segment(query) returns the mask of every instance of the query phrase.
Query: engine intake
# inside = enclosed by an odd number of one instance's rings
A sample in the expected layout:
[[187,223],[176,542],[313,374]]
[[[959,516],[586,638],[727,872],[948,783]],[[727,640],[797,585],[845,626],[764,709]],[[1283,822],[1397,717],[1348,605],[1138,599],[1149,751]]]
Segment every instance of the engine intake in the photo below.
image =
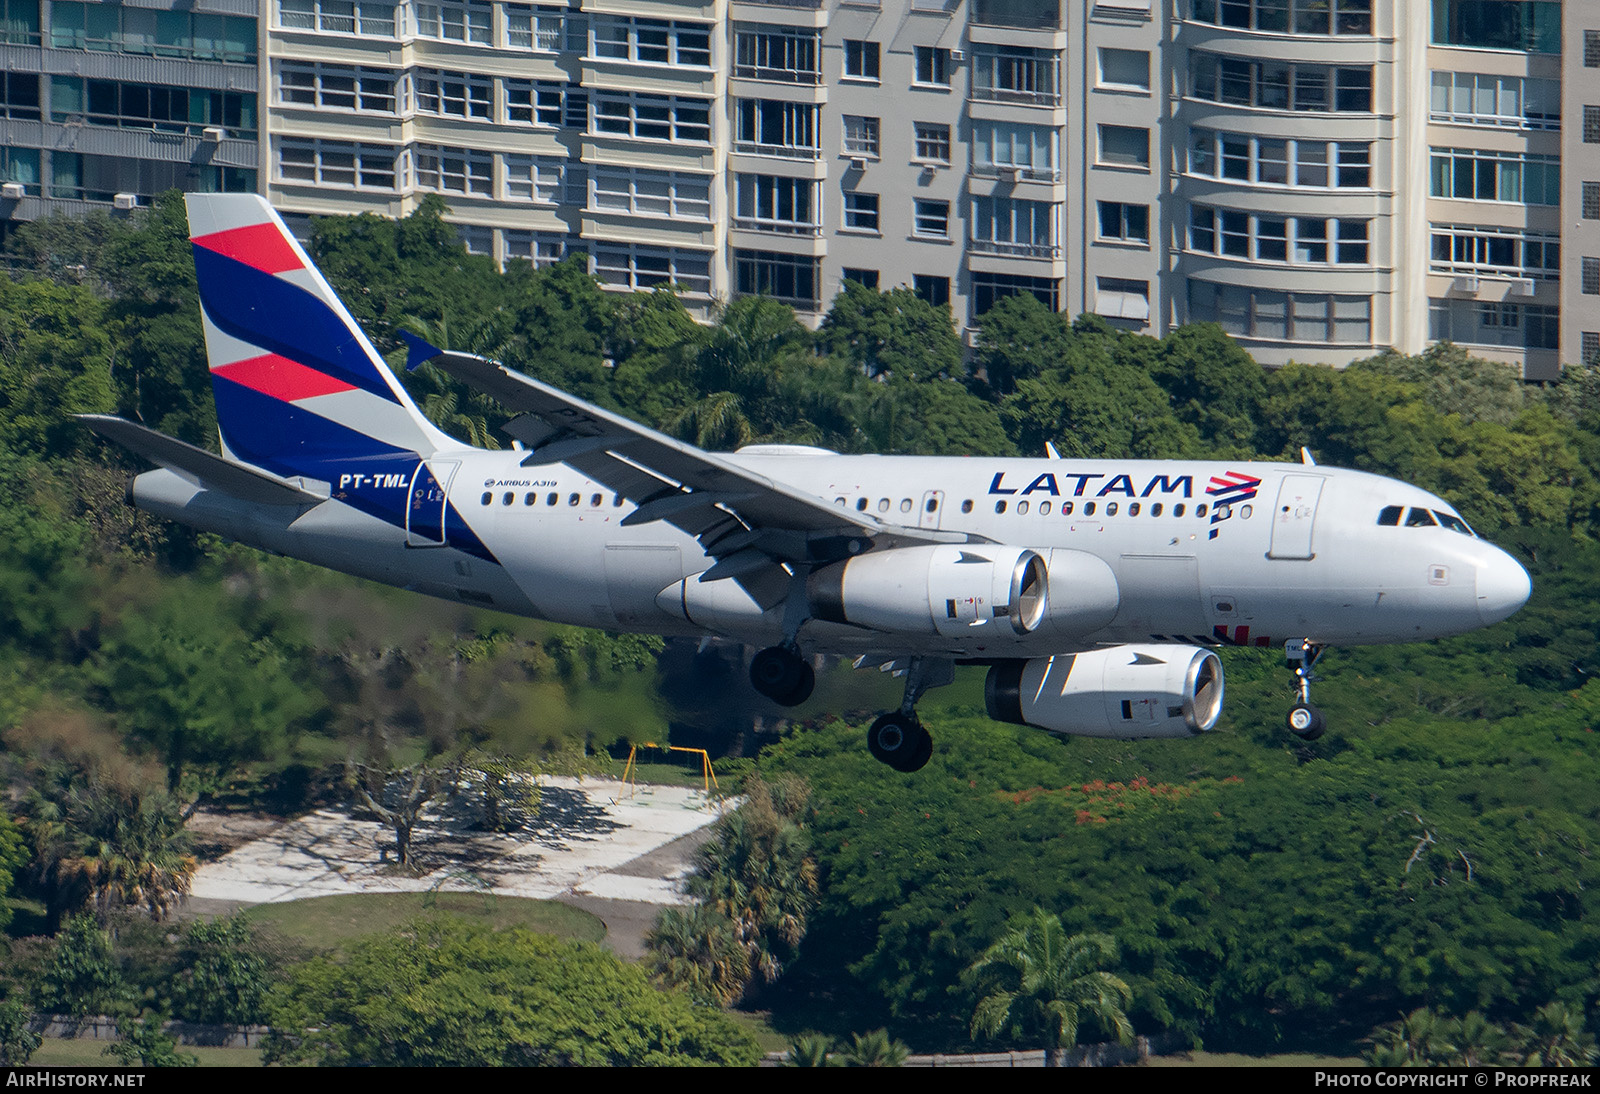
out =
[[988,627],[1021,637],[1038,629],[1048,610],[1048,582],[1044,558],[1030,549],[987,545],[900,548],[870,553],[813,571],[806,585],[812,616],[825,621],[850,624],[888,633],[907,633],[962,638],[971,637],[974,628]]
[[1045,658],[1002,662],[990,668],[985,691],[989,716],[995,720],[1038,727],[1054,733],[1113,738],[1185,737],[1213,729],[1220,715],[1225,690],[1222,663],[1213,651],[1191,646],[1129,645]]

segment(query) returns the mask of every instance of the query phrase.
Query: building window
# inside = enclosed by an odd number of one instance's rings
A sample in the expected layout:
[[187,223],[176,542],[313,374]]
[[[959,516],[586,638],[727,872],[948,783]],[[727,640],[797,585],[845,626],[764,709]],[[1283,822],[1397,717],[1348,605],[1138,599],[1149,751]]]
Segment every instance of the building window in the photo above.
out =
[[803,310],[818,310],[819,260],[811,257],[755,251],[734,250],[735,291],[742,295],[766,295]]
[[1137,89],[1143,91],[1150,91],[1150,57],[1149,52],[1102,47],[1099,51],[1100,65],[1099,84],[1104,87]]
[[1557,0],[1520,0],[1514,3],[1503,0],[1433,0],[1432,43],[1439,45],[1545,53],[1561,53],[1561,3]]
[[817,234],[821,228],[815,193],[819,184],[816,180],[764,175],[739,174],[736,179],[735,194],[735,228],[798,234]]
[[1099,239],[1149,245],[1149,209],[1148,205],[1100,201],[1098,205],[1099,217]]
[[936,238],[948,238],[949,230],[949,202],[941,200],[914,199],[914,235],[919,237]]
[[937,307],[948,307],[950,302],[950,279],[946,277],[917,274],[913,276],[913,292],[920,298]]
[[517,154],[505,154],[503,159],[505,195],[508,200],[516,200],[548,205],[564,203],[583,206],[587,199],[586,186],[577,181],[584,178],[582,169],[569,169],[569,161],[563,158]]
[[278,145],[278,177],[285,182],[303,182],[326,186],[395,190],[397,150],[392,147],[317,140],[297,140],[282,138]]
[[582,90],[571,88],[564,83],[518,79],[505,79],[504,84],[506,118],[509,123],[524,124],[553,128],[565,125],[584,130],[588,128],[587,100]]
[[879,286],[880,274],[877,270],[854,268],[844,268],[841,272],[841,277],[843,281],[853,282],[873,291],[877,291]]
[[277,87],[280,100],[285,105],[388,114],[396,113],[396,72],[371,68],[285,62],[280,65]]
[[1372,0],[1188,0],[1189,16],[1192,20],[1234,28],[1276,33],[1291,33],[1301,35],[1372,35]]
[[1556,206],[1560,204],[1560,157],[1513,153],[1501,153],[1463,149],[1433,149],[1431,156],[1431,196],[1436,197]]
[[1552,278],[1559,277],[1560,259],[1559,237],[1520,232],[1516,230],[1473,226],[1433,225],[1431,229],[1430,270],[1439,273]]
[[1583,61],[1584,67],[1595,68],[1600,66],[1600,30],[1585,29],[1583,40]]
[[1189,280],[1188,285],[1188,322],[1216,322],[1228,333],[1238,337],[1313,343],[1371,344],[1371,298],[1363,296],[1293,293]]
[[876,233],[879,231],[879,194],[844,191],[844,225],[846,229]]
[[879,119],[874,117],[843,115],[843,138],[844,152],[848,155],[859,155],[877,157],[879,153]]
[[1001,170],[1015,169],[1024,177],[1032,179],[1053,180],[1058,176],[1058,130],[1051,126],[978,120],[972,122],[971,153],[974,173],[993,174]]
[[1447,340],[1460,343],[1551,350],[1558,349],[1558,308],[1509,302],[1482,302],[1454,298],[1430,299],[1430,339],[1436,341]]
[[[84,78],[73,76],[50,76],[51,120],[58,122],[77,121],[95,125],[198,136],[206,126],[221,126],[232,136],[256,136],[256,94]],[[7,82],[7,97],[19,86]]]
[[[493,5],[486,2],[472,2],[418,2],[413,5],[417,37],[484,45],[491,44]],[[334,0],[319,0],[325,9],[340,5]]]
[[1304,112],[1371,112],[1372,66],[1338,67],[1270,61],[1255,61],[1192,51],[1190,59],[1192,97],[1203,100],[1268,109]]
[[710,256],[703,252],[640,245],[609,244],[595,246],[592,255],[594,276],[609,288],[637,291],[649,291],[660,286],[674,285],[689,295],[706,296],[710,291]]
[[[36,46],[41,44],[40,3],[36,0],[0,0],[0,43]],[[101,9],[109,6],[100,4],[76,4],[62,2],[51,6],[56,11],[63,9],[79,9],[65,13],[65,21],[70,23],[87,19],[104,25],[110,34],[115,35],[118,9],[111,7],[109,12],[95,12],[91,14],[82,9]],[[58,48],[88,48],[81,44],[74,47],[51,42]],[[52,13],[52,37],[57,17]],[[254,32],[251,37],[253,59]],[[101,41],[109,40],[102,34]]]
[[1117,278],[1101,277],[1096,279],[1096,299],[1093,311],[1105,318],[1135,321],[1141,325],[1148,322],[1150,314],[1148,282]]
[[788,83],[816,85],[821,82],[819,37],[817,31],[756,24],[737,27],[735,35],[734,75],[738,77]]
[[814,159],[820,155],[817,133],[817,105],[767,100],[739,99],[736,104],[736,151],[789,158]]
[[606,59],[701,68],[710,67],[709,30],[705,24],[688,23],[610,15],[592,15],[591,20],[592,47],[590,56]]
[[610,212],[698,221],[709,221],[711,209],[710,196],[711,184],[708,176],[646,168],[628,168],[598,165],[593,168],[594,176],[593,209]]
[[1188,169],[1191,175],[1263,184],[1321,188],[1369,188],[1371,184],[1371,145],[1366,142],[1293,141],[1195,129],[1191,134]]
[[415,184],[420,189],[449,194],[489,197],[493,194],[493,157],[490,153],[458,149],[418,146],[410,150]]
[[531,262],[537,268],[543,268],[561,261],[565,254],[566,240],[564,236],[521,230],[507,229],[503,235],[506,258]]
[[973,199],[970,248],[975,252],[1015,255],[1031,257],[1053,257],[1057,252],[1057,206],[1049,202],[1023,200],[997,195],[977,195]]
[[41,119],[40,75],[35,72],[0,72],[0,117],[37,121]]
[[1139,167],[1148,169],[1150,161],[1150,136],[1149,129],[1101,124],[1099,128],[1099,163]]
[[1537,130],[1560,129],[1561,109],[1561,88],[1558,80],[1462,72],[1436,71],[1431,74],[1430,120],[1455,124],[1486,125]]
[[[569,18],[565,8],[535,7],[518,4],[506,4],[507,44],[510,48],[552,53],[567,49],[581,53],[586,45],[582,17]],[[574,32],[575,42],[567,41],[567,32]]]
[[489,120],[491,116],[492,82],[489,77],[423,70],[413,76],[417,113],[466,119]]
[[1369,263],[1369,220],[1359,219],[1333,219],[1258,215],[1239,211],[1192,205],[1189,232],[1189,251],[1269,262],[1290,262],[1301,265],[1345,264],[1364,265]]
[[879,80],[879,43],[870,41],[856,40],[845,40],[844,76],[848,78],[875,81]]
[[950,49],[932,46],[916,46],[914,50],[915,82],[922,85],[948,86],[950,82]]
[[1583,109],[1583,128],[1582,137],[1583,143],[1590,144],[1600,143],[1600,106],[1592,105],[1585,105]]
[[1581,265],[1581,292],[1585,295],[1600,295],[1600,258],[1594,257],[1583,257]]
[[696,143],[710,142],[710,111],[708,101],[623,91],[599,90],[594,95],[593,129],[596,134],[612,134],[636,138]]
[[972,271],[972,314],[975,320],[980,320],[1000,299],[1025,293],[1032,294],[1051,311],[1059,311],[1060,283],[1058,279]]
[[[150,55],[169,58],[254,63],[257,58],[257,21],[254,17],[230,16],[174,10],[154,10],[99,3],[79,3],[60,0],[51,4],[48,44],[54,48]],[[40,44],[39,0],[0,0],[0,41],[36,46]],[[309,14],[314,23],[316,12],[313,7]]]
[[278,0],[279,23],[282,28],[313,30],[325,33],[391,38],[396,36],[396,3],[392,0]]
[[1581,333],[1580,340],[1580,363],[1586,365],[1594,365],[1600,357],[1600,332],[1586,331]]
[[1600,181],[1586,181],[1582,183],[1581,196],[1581,215],[1583,219],[1600,220]]
[[917,122],[914,126],[915,148],[915,158],[919,161],[946,165],[950,164],[951,150],[951,133],[949,124]]
[[1016,102],[1038,105],[1055,105],[1060,103],[1060,58],[1057,52],[1037,48],[999,46],[975,50],[971,63],[971,80],[972,98]]

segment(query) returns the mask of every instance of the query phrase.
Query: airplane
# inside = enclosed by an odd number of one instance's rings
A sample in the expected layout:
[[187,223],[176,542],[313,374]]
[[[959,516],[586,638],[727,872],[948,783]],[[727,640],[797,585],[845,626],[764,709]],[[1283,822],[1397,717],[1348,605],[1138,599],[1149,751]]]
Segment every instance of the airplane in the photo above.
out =
[[463,445],[429,423],[277,214],[256,194],[190,194],[186,198],[221,445],[220,456],[116,416],[82,415],[88,426],[158,466],[131,479],[128,497],[140,509],[257,547],[435,597],[583,627],[733,640],[757,649],[748,666],[753,688],[780,706],[798,706],[813,692],[815,655],[838,656],[905,675],[902,704],[874,720],[866,741],[873,756],[901,773],[923,768],[934,747],[915,710],[926,690],[951,682],[956,664],[987,665],[986,704],[991,718],[1059,733],[1119,738],[1186,737],[1214,729],[1224,701],[1220,647],[1283,647],[1296,678],[1287,729],[1313,741],[1327,728],[1309,693],[1317,659],[1331,646],[1409,642],[1462,633],[1506,619],[1528,600],[1530,577],[1510,555],[1479,537],[1447,501],[1402,481],[1303,462],[1012,459],[844,455],[806,446],[758,444],[730,453],[708,453],[482,357],[439,349],[409,335],[408,368],[429,360],[512,411],[509,451]]

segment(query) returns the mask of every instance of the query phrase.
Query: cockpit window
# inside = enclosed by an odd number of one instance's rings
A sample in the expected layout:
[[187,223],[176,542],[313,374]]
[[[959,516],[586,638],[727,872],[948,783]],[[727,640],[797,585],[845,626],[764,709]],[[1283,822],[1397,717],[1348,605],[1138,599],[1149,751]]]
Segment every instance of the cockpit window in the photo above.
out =
[[1465,521],[1455,515],[1441,511],[1434,511],[1435,516],[1443,527],[1449,530],[1470,536],[1475,534]]
[[1413,507],[1408,512],[1405,523],[1406,527],[1414,527],[1435,526],[1437,523],[1431,513],[1425,509]]
[[1381,510],[1377,520],[1378,526],[1398,526],[1404,507],[1400,506],[1387,506]]

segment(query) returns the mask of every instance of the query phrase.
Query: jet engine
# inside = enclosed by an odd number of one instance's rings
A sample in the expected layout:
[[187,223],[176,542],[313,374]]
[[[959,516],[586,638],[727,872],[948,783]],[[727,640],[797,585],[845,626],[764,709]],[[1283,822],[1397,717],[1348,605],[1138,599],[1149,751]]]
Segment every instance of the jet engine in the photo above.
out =
[[813,618],[850,624],[888,633],[910,633],[968,639],[978,627],[1018,636],[1033,632],[1047,616],[1047,574],[1044,559],[1031,549],[993,545],[951,545],[901,548],[869,553],[813,571],[806,585]]
[[1211,730],[1218,720],[1223,702],[1224,682],[1222,664],[1214,652],[1192,646],[1126,645],[1073,654],[998,663],[990,669],[985,690],[989,716],[995,720],[1038,727],[1054,733],[1113,738],[1184,737]]

